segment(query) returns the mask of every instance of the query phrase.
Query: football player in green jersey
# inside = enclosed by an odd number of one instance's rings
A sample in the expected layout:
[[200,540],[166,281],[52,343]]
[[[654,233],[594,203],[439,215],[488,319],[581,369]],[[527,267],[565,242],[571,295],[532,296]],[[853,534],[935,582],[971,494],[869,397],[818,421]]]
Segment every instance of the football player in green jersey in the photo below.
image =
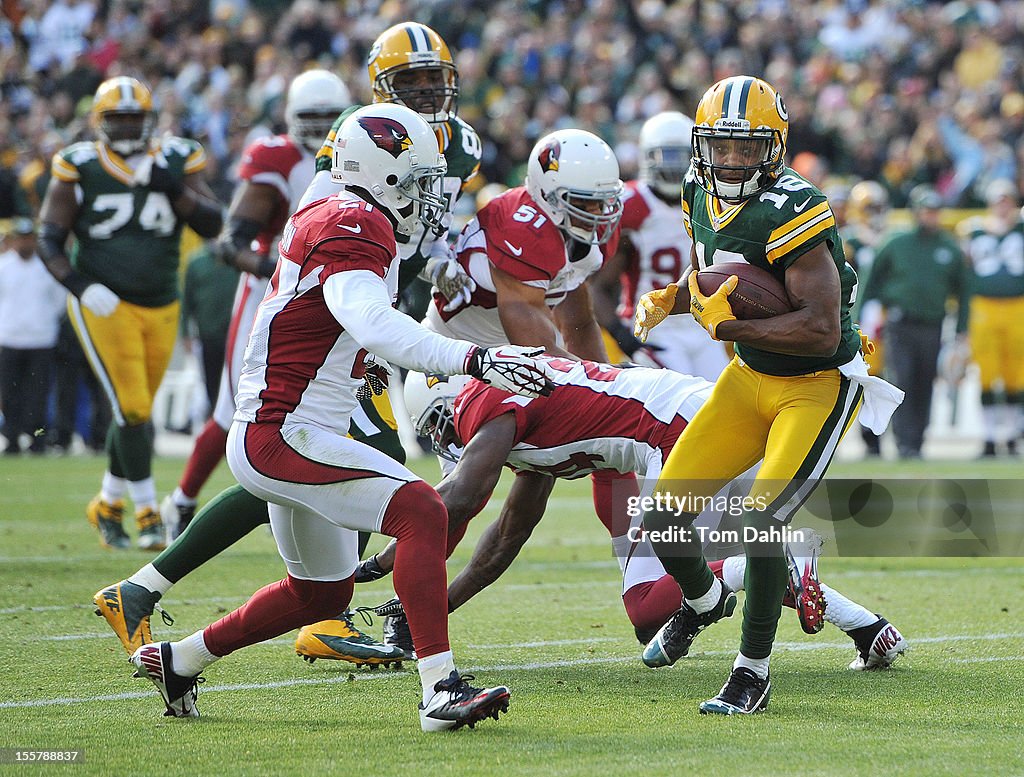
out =
[[[71,145],[53,156],[52,175],[40,212],[39,251],[54,277],[69,290],[69,315],[92,367],[112,404],[114,420],[107,437],[108,466],[99,495],[88,504],[87,517],[100,533],[101,544],[118,549],[131,546],[121,523],[126,490],[135,505],[139,548],[162,549],[165,543],[151,470],[152,442],[149,424],[153,399],[171,357],[179,322],[178,271],[182,226],[187,224],[203,237],[212,238],[221,230],[221,210],[201,175],[207,159],[200,143],[179,137],[152,138],[155,117],[150,90],[135,78],[122,76],[102,82],[95,95],[91,116],[98,140]],[[64,246],[71,232],[77,241],[69,257]]]
[[[1010,455],[1017,454],[1016,441],[1024,429],[1024,287],[1024,222],[1021,217],[1017,188],[1011,180],[997,179],[986,188],[988,214],[965,224],[966,250],[971,264],[971,292],[968,331],[972,355],[980,370],[982,411],[985,435],[984,457],[997,455],[997,442]],[[1002,387],[1002,398],[997,391],[1000,383]]]
[[[769,662],[788,574],[781,530],[818,482],[861,405],[864,384],[895,399],[896,389],[871,383],[861,355],[859,334],[850,318],[857,275],[846,262],[833,215],[823,193],[784,164],[789,119],[781,96],[765,81],[745,75],[719,81],[707,91],[698,105],[692,139],[693,164],[682,192],[683,221],[694,242],[688,278],[642,297],[636,316],[636,333],[641,339],[668,314],[690,311],[714,339],[736,342],[736,356],[721,375],[707,403],[680,436],[662,471],[656,492],[684,498],[707,498],[762,457],[764,462],[752,486],[744,526],[756,528],[757,540],[745,543],[748,560],[741,646],[730,677],[717,696],[700,704],[701,713],[751,713],[766,709],[770,695]],[[647,645],[642,658],[649,667],[669,665],[685,654],[698,632],[733,613],[736,595],[712,574],[697,543],[684,540],[655,544],[663,565],[687,593],[682,607]],[[695,271],[725,262],[746,262],[767,271],[784,284],[794,311],[762,320],[737,320],[727,299],[737,282],[733,275],[715,293],[704,296],[697,287]],[[655,509],[644,514],[647,530],[668,530],[675,537],[697,517],[691,513]],[[873,400],[871,416],[885,415]]]

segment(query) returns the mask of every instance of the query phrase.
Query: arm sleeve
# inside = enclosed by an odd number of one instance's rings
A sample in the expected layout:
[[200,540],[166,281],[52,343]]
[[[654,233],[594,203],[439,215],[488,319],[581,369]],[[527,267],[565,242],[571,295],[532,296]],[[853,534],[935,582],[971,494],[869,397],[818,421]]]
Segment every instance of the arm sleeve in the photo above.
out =
[[465,372],[466,356],[476,347],[468,341],[451,339],[427,330],[409,317],[393,308],[386,285],[376,274],[367,270],[352,270],[331,275],[324,284],[324,299],[332,314],[357,342],[368,351],[394,364],[426,373],[461,374]]

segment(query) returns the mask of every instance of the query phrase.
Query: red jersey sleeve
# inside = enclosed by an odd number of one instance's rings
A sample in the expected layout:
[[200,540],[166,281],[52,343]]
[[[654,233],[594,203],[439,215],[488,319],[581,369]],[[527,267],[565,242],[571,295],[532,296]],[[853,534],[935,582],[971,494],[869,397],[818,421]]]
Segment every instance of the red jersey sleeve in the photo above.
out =
[[313,259],[316,265],[324,265],[320,278],[321,284],[334,273],[352,270],[369,270],[382,278],[386,275],[397,252],[397,247],[390,221],[379,211],[361,202],[333,197],[314,203],[293,216],[292,223],[296,234],[289,238],[287,248],[282,238],[282,255],[294,262],[303,263],[295,254],[295,242],[301,237],[304,257]]
[[623,197],[623,211],[620,223],[620,230],[633,231],[639,230],[651,212],[650,207],[638,190],[636,181],[631,181],[626,184],[626,188]]
[[565,265],[565,242],[559,230],[527,193],[524,187],[518,187],[492,200],[476,216],[484,233],[487,255],[492,265],[524,283],[550,282]]
[[528,433],[532,424],[531,405],[540,399],[527,399],[491,387],[474,378],[463,389],[456,398],[453,406],[455,430],[463,444],[468,443],[479,430],[488,422],[502,415],[509,413],[515,415],[516,431],[513,444],[519,443]]
[[286,203],[290,202],[289,178],[291,171],[302,159],[302,153],[287,136],[274,136],[257,139],[244,150],[238,173],[240,179],[256,183],[269,185],[275,188]]

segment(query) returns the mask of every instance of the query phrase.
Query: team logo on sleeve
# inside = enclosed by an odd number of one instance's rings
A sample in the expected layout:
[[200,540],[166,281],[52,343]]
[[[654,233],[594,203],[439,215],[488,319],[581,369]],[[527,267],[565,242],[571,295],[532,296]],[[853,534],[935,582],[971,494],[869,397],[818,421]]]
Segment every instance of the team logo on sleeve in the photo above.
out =
[[412,141],[405,127],[393,119],[382,117],[370,116],[358,119],[358,124],[362,127],[377,146],[397,159],[401,154],[412,146]]
[[543,172],[554,171],[559,171],[560,143],[557,139],[552,139],[540,151],[538,157],[538,161]]

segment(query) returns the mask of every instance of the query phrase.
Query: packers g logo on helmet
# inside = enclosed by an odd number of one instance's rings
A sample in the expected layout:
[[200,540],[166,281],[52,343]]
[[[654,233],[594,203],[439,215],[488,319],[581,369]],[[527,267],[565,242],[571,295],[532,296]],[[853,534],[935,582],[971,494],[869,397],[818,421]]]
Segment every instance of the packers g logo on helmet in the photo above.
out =
[[764,80],[748,76],[736,76],[718,81],[703,96],[697,108],[692,138],[693,167],[696,181],[705,191],[723,200],[742,201],[769,189],[783,171],[788,125],[788,114],[781,96]]
[[91,110],[91,119],[95,130],[101,141],[122,156],[138,153],[146,150],[155,125],[152,96],[149,89],[137,79],[125,75],[103,81],[97,89]]
[[373,89],[374,103],[396,103],[417,111],[431,124],[439,124],[448,120],[455,112],[458,93],[458,75],[450,50],[442,38],[431,28],[419,23],[404,23],[391,27],[380,35],[371,47],[367,63],[369,79]]

